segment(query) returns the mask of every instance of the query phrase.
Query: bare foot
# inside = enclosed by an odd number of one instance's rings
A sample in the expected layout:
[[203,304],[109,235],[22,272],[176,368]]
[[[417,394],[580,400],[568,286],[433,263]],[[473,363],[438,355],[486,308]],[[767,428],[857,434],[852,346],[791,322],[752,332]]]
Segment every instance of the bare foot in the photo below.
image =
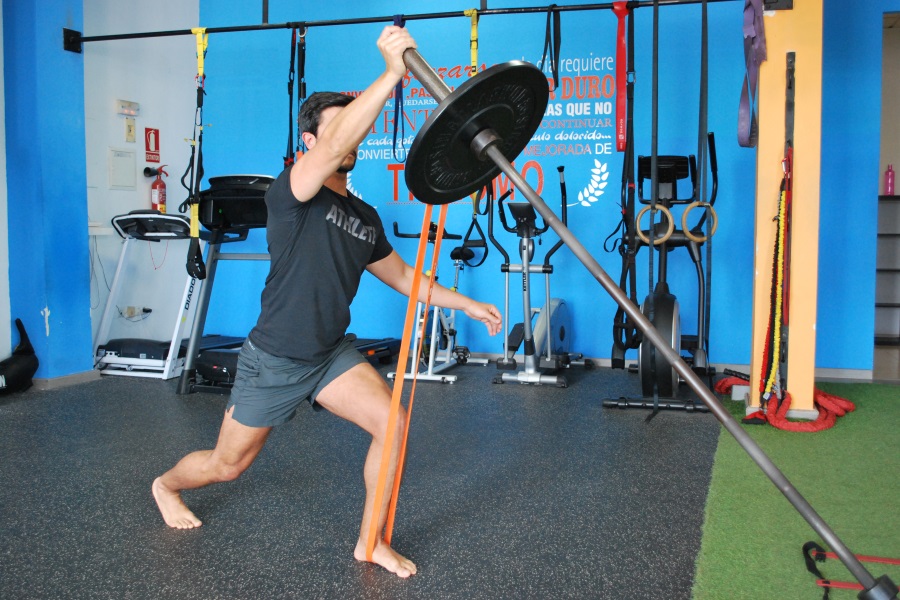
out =
[[162,484],[159,477],[152,484],[152,492],[164,520],[170,527],[181,529],[191,529],[201,526],[202,522],[193,514],[183,501],[179,493],[171,491]]
[[[379,540],[373,552],[372,563],[379,565],[391,572],[402,578],[407,578],[417,573],[416,565],[413,562],[394,551],[390,546]],[[355,558],[359,561],[367,561],[366,556],[366,545],[361,541],[358,543],[354,553]]]

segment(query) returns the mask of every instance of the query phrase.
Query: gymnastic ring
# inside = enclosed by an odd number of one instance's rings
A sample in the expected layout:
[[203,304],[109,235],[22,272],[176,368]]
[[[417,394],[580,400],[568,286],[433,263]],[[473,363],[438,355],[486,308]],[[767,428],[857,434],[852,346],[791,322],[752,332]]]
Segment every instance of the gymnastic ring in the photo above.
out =
[[[668,227],[666,232],[663,236],[654,239],[653,245],[659,245],[667,241],[671,236],[674,230],[674,220],[670,211],[664,205],[657,205],[656,210],[661,212],[667,217]],[[652,208],[651,206],[645,206],[638,214],[635,220],[635,225],[637,233],[640,238],[644,243],[649,245],[650,242],[648,237],[643,233],[640,227],[640,221],[644,213]]]
[[[717,214],[711,204],[697,201],[690,204],[685,208],[682,217],[682,226],[685,236],[689,239],[697,243],[701,243],[712,237],[715,233],[717,228]],[[693,209],[698,207],[703,207],[707,209],[711,219],[711,227],[708,236],[698,236],[693,234],[688,228],[687,222],[689,212]]]

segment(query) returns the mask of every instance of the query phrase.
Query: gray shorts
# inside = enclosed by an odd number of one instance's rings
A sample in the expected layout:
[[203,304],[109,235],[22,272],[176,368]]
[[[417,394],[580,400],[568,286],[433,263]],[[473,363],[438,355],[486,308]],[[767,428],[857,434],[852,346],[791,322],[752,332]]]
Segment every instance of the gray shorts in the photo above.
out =
[[330,356],[318,366],[307,366],[290,359],[275,356],[261,350],[247,338],[239,353],[237,372],[226,411],[234,406],[233,418],[241,424],[253,427],[265,427],[279,425],[293,418],[301,402],[308,401],[317,409],[322,408],[314,402],[319,393],[331,382],[355,366],[366,361],[354,345],[355,335],[346,336]]

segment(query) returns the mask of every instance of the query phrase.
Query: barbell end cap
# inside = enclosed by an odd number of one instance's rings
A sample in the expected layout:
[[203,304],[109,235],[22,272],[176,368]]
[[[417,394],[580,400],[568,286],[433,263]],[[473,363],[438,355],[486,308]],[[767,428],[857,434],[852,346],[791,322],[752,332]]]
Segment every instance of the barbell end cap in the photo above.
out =
[[887,600],[896,599],[899,590],[896,584],[885,574],[876,579],[875,584],[870,588],[859,593],[857,597],[861,600]]

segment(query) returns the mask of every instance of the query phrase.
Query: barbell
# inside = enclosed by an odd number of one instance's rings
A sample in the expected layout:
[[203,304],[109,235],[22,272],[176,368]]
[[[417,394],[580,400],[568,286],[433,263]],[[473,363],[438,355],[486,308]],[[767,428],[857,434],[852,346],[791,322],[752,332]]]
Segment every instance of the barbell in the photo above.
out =
[[405,169],[405,179],[408,189],[422,202],[442,205],[458,200],[481,189],[502,172],[623,310],[676,371],[820,537],[829,546],[865,589],[858,597],[868,599],[896,597],[897,586],[884,574],[876,580],[759,446],[730,414],[698,376],[562,222],[511,163],[527,145],[540,124],[549,98],[547,77],[535,66],[522,60],[496,64],[471,78],[452,91],[415,48],[404,51],[404,60],[410,71],[439,104],[426,121],[410,148]]

